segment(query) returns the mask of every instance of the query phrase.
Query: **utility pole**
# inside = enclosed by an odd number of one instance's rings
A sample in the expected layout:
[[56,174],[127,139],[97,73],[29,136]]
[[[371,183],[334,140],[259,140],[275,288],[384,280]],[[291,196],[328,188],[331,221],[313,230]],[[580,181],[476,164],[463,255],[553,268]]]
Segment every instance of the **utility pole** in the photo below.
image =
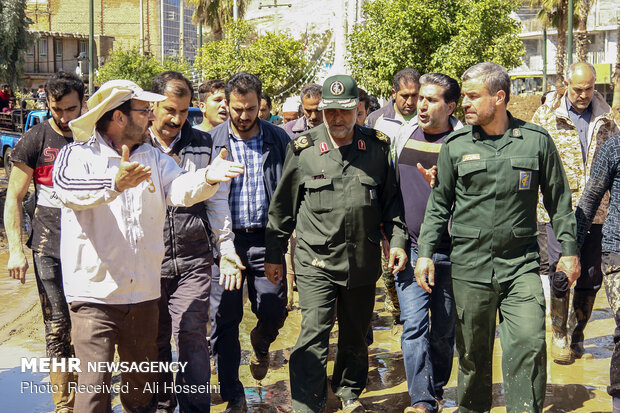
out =
[[140,25],[139,23],[140,37],[139,41],[140,43],[140,54],[144,56],[144,37],[143,16],[143,0],[140,0],[139,7],[139,11]]
[[543,94],[547,92],[547,31],[546,27],[547,26],[543,27],[543,41],[542,48],[543,70],[543,83],[542,87],[543,91]]
[[89,83],[88,85],[89,95],[92,96],[94,92],[94,36],[94,0],[90,0],[89,3],[89,64]]
[[567,44],[567,48],[568,68],[572,63],[573,59],[572,55],[573,47],[573,24],[574,4],[574,0],[568,0],[568,26],[567,31],[568,29]]
[[180,16],[179,37],[179,57],[184,58],[185,45],[184,34],[184,24],[185,12],[184,1],[180,1],[179,8],[180,6]]
[[275,32],[278,32],[279,30],[280,16],[278,11],[278,7],[292,7],[292,3],[282,3],[278,4],[278,0],[273,0],[273,4],[268,4],[270,3],[263,4],[262,0],[259,4],[258,8],[259,10],[263,8],[274,8],[275,10]]
[[237,0],[234,0],[233,3],[233,20],[236,21],[238,20],[238,7]]

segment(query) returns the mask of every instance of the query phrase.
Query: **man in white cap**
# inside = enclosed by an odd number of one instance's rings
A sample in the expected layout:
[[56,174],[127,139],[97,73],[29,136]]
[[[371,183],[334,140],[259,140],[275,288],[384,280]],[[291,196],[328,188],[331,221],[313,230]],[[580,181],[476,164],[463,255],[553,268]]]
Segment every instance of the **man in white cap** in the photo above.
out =
[[75,403],[75,412],[111,411],[110,381],[113,370],[104,366],[113,361],[116,345],[123,365],[121,383],[118,389],[123,407],[127,412],[153,412],[156,408],[156,392],[147,386],[157,380],[158,369],[147,363],[158,360],[156,345],[161,262],[164,254],[163,229],[167,205],[188,206],[207,199],[216,192],[220,182],[226,182],[243,172],[243,165],[225,160],[226,152],[222,151],[209,167],[186,173],[174,160],[146,142],[148,129],[153,118],[150,103],[165,100],[165,96],[144,91],[134,83],[126,80],[114,80],[106,83],[88,101],[89,112],[69,124],[74,134],[75,143],[65,146],[59,154],[53,173],[54,188],[64,206],[62,210],[61,257],[65,291],[73,327],[72,337],[76,355],[80,360],[81,369]]
[[290,122],[297,120],[300,116],[300,103],[298,97],[290,97],[283,103],[282,110],[283,124],[285,125]]

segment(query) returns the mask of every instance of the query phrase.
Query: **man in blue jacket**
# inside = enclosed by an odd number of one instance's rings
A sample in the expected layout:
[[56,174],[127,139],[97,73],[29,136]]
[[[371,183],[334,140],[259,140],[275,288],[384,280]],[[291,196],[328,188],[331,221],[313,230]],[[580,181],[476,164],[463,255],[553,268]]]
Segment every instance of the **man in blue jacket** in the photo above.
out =
[[[232,76],[227,82],[225,91],[229,114],[229,120],[209,131],[215,147],[226,147],[232,159],[245,165],[245,175],[231,181],[229,200],[231,214],[235,248],[245,268],[243,272],[243,282],[247,281],[251,308],[259,320],[250,335],[253,350],[250,362],[250,370],[255,380],[262,380],[266,375],[269,364],[269,345],[274,342],[287,316],[286,303],[286,284],[282,279],[273,284],[266,278],[264,270],[265,244],[265,230],[269,205],[281,176],[287,147],[290,139],[284,130],[258,117],[262,84],[258,77],[245,71]],[[216,358],[222,399],[228,402],[226,413],[245,412],[247,408],[243,386],[239,379],[239,369],[241,354],[239,338],[239,326],[243,316],[242,290],[226,291],[214,277],[212,286],[211,299],[212,328],[211,335],[212,352]]]

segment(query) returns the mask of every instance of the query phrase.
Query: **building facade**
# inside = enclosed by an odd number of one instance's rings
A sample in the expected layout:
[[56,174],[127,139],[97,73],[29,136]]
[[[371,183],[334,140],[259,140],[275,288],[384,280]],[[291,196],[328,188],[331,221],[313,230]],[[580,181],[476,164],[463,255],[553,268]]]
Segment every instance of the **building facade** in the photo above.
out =
[[[198,47],[198,35],[196,26],[191,21],[193,8],[186,5],[184,0],[94,0],[94,36],[109,36],[115,38],[115,47],[129,48],[138,47],[143,51],[160,59],[167,57],[183,58],[193,63]],[[33,30],[49,32],[72,33],[79,36],[89,33],[89,0],[68,1],[64,0],[28,0],[27,15],[34,23],[29,27]]]
[[[26,53],[24,65],[24,83],[27,88],[36,88],[44,83],[55,73],[62,71],[75,73],[81,76],[84,81],[88,81],[88,35],[77,33],[68,33],[44,31],[31,31],[36,39],[33,45]],[[95,58],[96,66],[103,64],[113,48],[114,37],[95,35]]]
[[[589,14],[587,27],[589,46],[587,61],[595,66],[597,73],[596,88],[610,103],[613,96],[612,85],[613,69],[616,62],[617,45],[618,39],[617,30],[620,19],[620,11],[617,0],[591,0],[592,6]],[[526,52],[524,56],[522,65],[510,71],[513,93],[542,93],[543,59],[543,27],[541,23],[536,17],[539,9],[533,9],[523,6],[514,17],[522,23],[522,30],[520,36],[523,41]],[[548,89],[555,89],[556,70],[557,30],[553,28],[548,28],[546,42],[546,58],[547,80]],[[573,62],[577,61],[575,38],[573,35]],[[573,33],[577,33],[577,22],[575,18]]]

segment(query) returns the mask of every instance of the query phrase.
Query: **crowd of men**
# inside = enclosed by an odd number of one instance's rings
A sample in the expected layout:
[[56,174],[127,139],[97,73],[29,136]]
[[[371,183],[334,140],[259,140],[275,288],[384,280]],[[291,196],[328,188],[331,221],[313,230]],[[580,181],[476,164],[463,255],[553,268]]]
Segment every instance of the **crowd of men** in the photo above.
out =
[[[33,178],[37,192],[30,240],[44,320],[47,356],[57,358],[78,357],[83,363],[113,360],[116,349],[121,362],[172,361],[171,338],[176,344],[178,361],[187,365],[179,373],[122,372],[121,383],[130,385],[120,396],[125,411],[136,412],[209,412],[210,391],[173,391],[171,384],[198,386],[210,383],[212,357],[217,365],[220,392],[228,413],[248,412],[240,368],[244,283],[257,321],[250,334],[250,373],[259,382],[269,373],[270,347],[286,322],[295,280],[302,317],[301,330],[289,362],[293,412],[322,412],[326,406],[328,382],[347,413],[366,411],[359,399],[368,380],[368,350],[377,279],[383,276],[395,323],[402,323],[401,345],[410,400],[406,413],[440,412],[445,388],[451,374],[455,346],[458,354],[458,404],[461,412],[489,412],[492,404],[492,354],[498,313],[507,412],[542,412],[546,386],[545,299],[538,265],[548,263],[553,336],[550,357],[565,365],[584,355],[584,333],[597,291],[603,283],[616,320],[609,392],[620,412],[620,137],[609,107],[594,89],[596,70],[585,62],[570,66],[565,89],[556,91],[537,111],[531,123],[514,118],[507,109],[511,81],[504,67],[487,62],[471,66],[458,81],[444,74],[403,69],[394,75],[392,97],[383,108],[370,112],[373,101],[351,76],[339,75],[303,87],[296,107],[285,107],[284,120],[275,114],[258,76],[243,71],[226,80],[206,80],[197,90],[203,122],[193,127],[187,119],[195,95],[192,83],[179,72],[169,71],[157,75],[148,93],[129,80],[108,81],[84,105],[84,84],[75,74],[57,73],[47,83],[44,91],[52,119],[28,131],[15,147],[4,218],[10,250],[8,273],[23,283],[29,266],[22,244],[22,202]],[[51,372],[56,412],[111,412],[110,392],[70,392],[71,381],[86,386],[110,384],[111,372]],[[340,330],[331,381],[326,372],[329,338],[336,319]],[[461,96],[465,124],[454,117]],[[156,391],[144,391],[146,383],[159,383]],[[571,312],[569,289],[575,282]]]

